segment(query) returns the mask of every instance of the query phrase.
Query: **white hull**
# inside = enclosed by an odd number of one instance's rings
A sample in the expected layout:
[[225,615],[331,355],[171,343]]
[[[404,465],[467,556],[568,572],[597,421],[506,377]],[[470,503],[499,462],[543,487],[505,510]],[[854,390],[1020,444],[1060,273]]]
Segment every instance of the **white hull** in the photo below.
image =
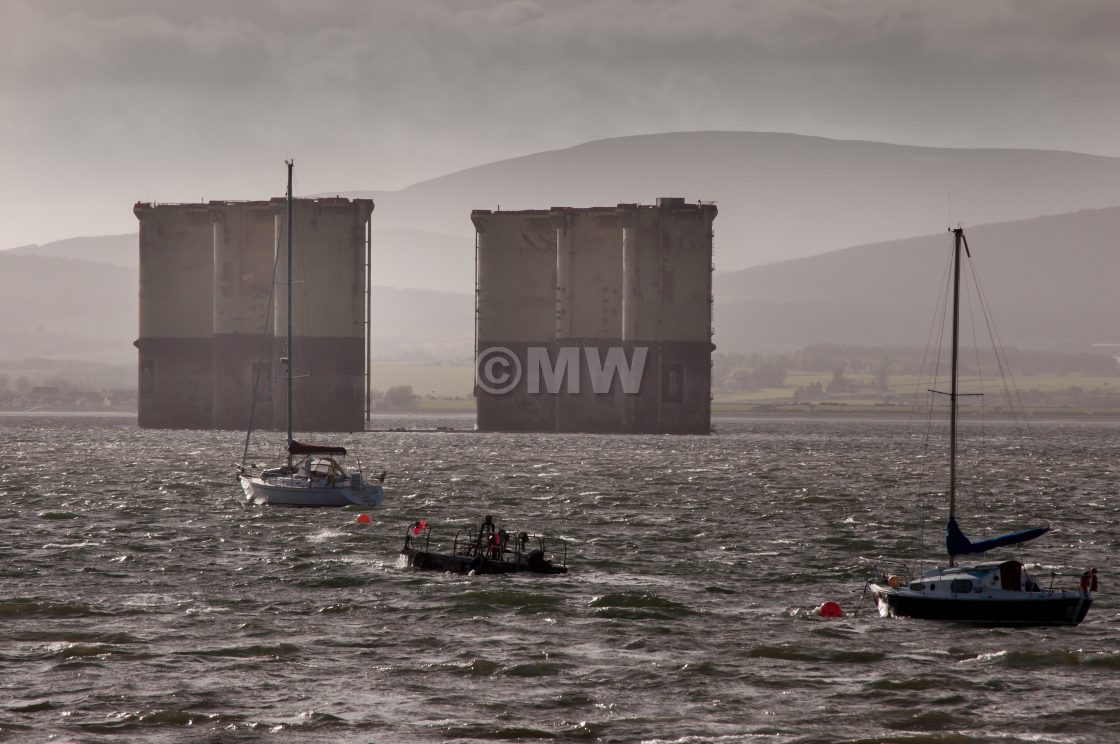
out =
[[1031,626],[1046,625],[1077,625],[1084,619],[1092,603],[1091,592],[1047,588],[1043,589],[1033,576],[1025,572],[1018,560],[969,566],[944,567],[926,572],[918,579],[907,584],[890,577],[882,582],[869,583],[881,615],[987,625]]
[[257,504],[270,505],[310,507],[340,507],[354,505],[370,508],[380,503],[384,497],[384,491],[380,484],[363,482],[357,487],[351,486],[348,481],[332,485],[313,485],[306,479],[286,477],[270,477],[266,480],[258,476],[240,476],[239,480],[247,498]]

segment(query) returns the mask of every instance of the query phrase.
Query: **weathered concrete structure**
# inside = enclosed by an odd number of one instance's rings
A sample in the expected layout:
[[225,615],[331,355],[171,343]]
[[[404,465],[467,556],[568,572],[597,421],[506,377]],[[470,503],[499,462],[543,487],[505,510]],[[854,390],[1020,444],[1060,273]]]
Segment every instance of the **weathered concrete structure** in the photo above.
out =
[[141,428],[207,428],[211,425],[213,402],[213,313],[214,270],[212,239],[213,231],[208,208],[203,203],[150,208],[146,205],[137,205],[134,210],[140,220],[139,261],[139,361],[138,421]]
[[296,199],[293,203],[293,344],[286,350],[286,291],[272,297],[273,285],[285,286],[287,227],[285,200],[159,205],[136,203],[134,211],[140,223],[139,425],[143,428],[198,428],[243,429],[248,423],[254,379],[261,365],[254,422],[261,428],[285,429],[284,357],[293,359],[293,415],[299,431],[352,431],[364,428],[365,322],[366,265],[372,200]]
[[476,228],[476,391],[480,430],[706,433],[710,432],[712,225],[718,210],[710,204],[685,204],[682,199],[660,199],[655,207],[624,204],[609,208],[535,210],[512,212],[474,211],[471,216]]
[[[266,429],[275,425],[273,376],[284,368],[274,365],[273,358],[278,352],[269,338],[262,358],[261,339],[273,289],[273,273],[276,256],[276,224],[278,220],[270,201],[236,203],[210,202],[214,283],[212,313],[213,352],[211,376],[213,388],[210,426],[219,429],[244,429],[248,422],[250,397],[257,362],[263,362],[255,417]],[[144,235],[142,218],[141,225],[141,244]],[[145,314],[142,302],[141,317]]]
[[[374,207],[371,200],[332,199],[295,200],[293,212],[293,254],[294,258],[293,329],[294,389],[293,416],[300,431],[355,431],[364,429],[365,392],[363,383],[365,370],[365,272],[367,225]],[[286,294],[279,293],[274,324],[278,341],[283,339],[287,312]],[[282,200],[277,208],[282,262],[286,261],[287,235]],[[286,428],[285,407],[277,403],[277,428]]]

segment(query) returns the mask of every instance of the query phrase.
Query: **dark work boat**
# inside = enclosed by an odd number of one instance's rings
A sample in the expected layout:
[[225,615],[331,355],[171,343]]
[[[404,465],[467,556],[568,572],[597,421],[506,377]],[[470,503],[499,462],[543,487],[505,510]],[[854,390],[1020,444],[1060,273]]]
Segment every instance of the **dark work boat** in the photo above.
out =
[[949,565],[935,568],[912,580],[902,570],[901,575],[882,575],[868,582],[881,614],[888,615],[986,625],[1017,625],[1022,626],[1077,625],[1084,619],[1092,604],[1092,592],[1096,590],[1096,570],[1085,571],[1079,590],[1044,587],[1016,559],[958,566],[957,557],[983,553],[996,548],[1024,543],[1046,533],[1050,527],[1037,527],[973,542],[963,533],[956,520],[956,475],[958,399],[965,394],[958,390],[958,367],[960,312],[960,275],[962,250],[972,258],[962,228],[956,228],[954,232],[953,265],[951,388],[949,393],[929,392],[948,396],[950,404],[949,511],[946,527],[946,547]]
[[[457,532],[449,552],[437,552],[430,549],[431,527],[424,521],[418,521],[407,529],[401,553],[407,560],[409,567],[467,574],[489,574],[523,572],[546,574],[566,573],[566,543],[562,540],[551,540],[547,548],[543,536],[530,536],[526,531],[513,535],[495,526],[489,514],[480,527],[462,528]],[[550,547],[554,544],[559,546],[559,561]]]

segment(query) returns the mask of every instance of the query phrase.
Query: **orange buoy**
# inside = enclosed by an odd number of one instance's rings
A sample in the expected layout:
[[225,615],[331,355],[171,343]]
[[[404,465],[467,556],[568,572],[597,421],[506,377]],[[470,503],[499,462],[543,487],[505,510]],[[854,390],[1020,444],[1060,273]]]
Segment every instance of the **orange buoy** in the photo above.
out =
[[842,616],[843,614],[841,606],[837,602],[831,601],[825,601],[816,610],[817,614],[822,617],[829,618],[837,618]]
[[355,521],[360,524],[371,524],[372,521],[370,516],[365,513],[359,513],[356,518]]

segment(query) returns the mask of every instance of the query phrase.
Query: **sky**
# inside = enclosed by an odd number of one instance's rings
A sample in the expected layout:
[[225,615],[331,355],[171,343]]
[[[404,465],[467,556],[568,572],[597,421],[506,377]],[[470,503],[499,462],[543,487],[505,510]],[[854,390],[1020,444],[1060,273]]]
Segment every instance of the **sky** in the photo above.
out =
[[283,159],[297,159],[296,194],[395,189],[471,166],[605,138],[673,131],[772,131],[927,146],[1042,148],[1120,157],[1120,3],[1113,0],[555,0],[0,0],[0,249],[70,237],[135,232],[132,203],[266,198],[283,193]]

